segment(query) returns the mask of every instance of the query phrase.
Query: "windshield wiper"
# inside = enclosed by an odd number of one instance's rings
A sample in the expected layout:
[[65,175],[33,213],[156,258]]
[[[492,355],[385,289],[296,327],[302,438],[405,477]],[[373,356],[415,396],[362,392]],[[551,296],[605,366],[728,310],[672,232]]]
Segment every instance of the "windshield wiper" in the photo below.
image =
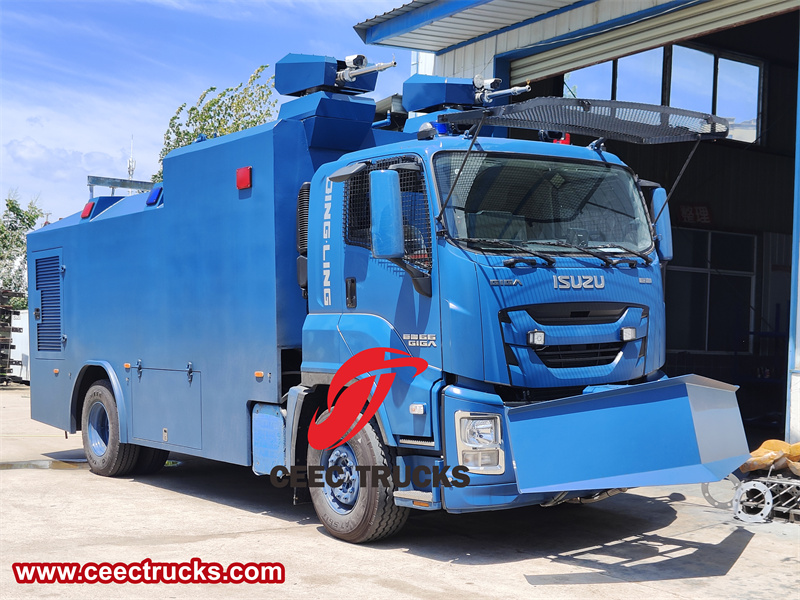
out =
[[[548,266],[555,266],[555,260],[549,256],[532,250],[523,246],[506,241],[490,238],[451,238],[455,241],[478,244],[494,244],[506,248],[510,248],[528,254],[545,261]],[[511,267],[515,266],[518,262],[526,262],[526,259],[515,258],[504,261],[504,266]]]
[[598,258],[604,262],[606,266],[615,266],[619,262],[609,258],[603,253],[593,251],[588,248],[565,242],[557,241],[540,241],[530,241],[529,243],[539,244],[558,247],[570,248]]
[[[598,246],[598,248],[605,248],[607,249],[618,248],[643,259],[648,266],[653,262],[653,259],[648,255],[644,253],[630,248],[624,245],[620,244],[608,244],[604,245]],[[626,260],[621,262],[627,262]]]

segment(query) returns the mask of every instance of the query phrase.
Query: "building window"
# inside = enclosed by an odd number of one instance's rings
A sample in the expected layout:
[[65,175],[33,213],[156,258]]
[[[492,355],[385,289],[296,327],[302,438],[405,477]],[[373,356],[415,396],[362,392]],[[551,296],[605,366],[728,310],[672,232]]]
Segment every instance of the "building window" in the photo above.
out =
[[565,74],[564,79],[564,97],[603,99],[612,99],[613,61],[594,65]]
[[753,329],[755,277],[755,236],[713,231],[673,228],[675,256],[668,266],[666,277],[667,350],[713,352],[752,352],[750,333]]
[[662,74],[664,54],[664,48],[659,48],[625,57],[617,60],[614,99],[622,101],[646,103],[658,105],[662,103]]
[[760,111],[763,62],[697,46],[674,45],[650,50],[567,73],[564,78],[564,97],[607,99],[665,105],[718,115],[728,120],[730,127],[729,139],[750,143],[760,142]]
[[717,65],[717,87],[715,113],[729,120],[731,132],[730,138],[746,142],[755,142],[760,136],[759,121],[759,114],[761,69],[759,65],[719,57]]

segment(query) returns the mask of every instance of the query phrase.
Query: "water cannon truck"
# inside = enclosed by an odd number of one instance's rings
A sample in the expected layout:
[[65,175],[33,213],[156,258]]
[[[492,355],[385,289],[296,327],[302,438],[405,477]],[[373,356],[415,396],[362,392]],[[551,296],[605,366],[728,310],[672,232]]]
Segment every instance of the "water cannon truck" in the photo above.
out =
[[[291,485],[298,501],[309,495],[321,522],[332,535],[351,542],[372,541],[398,532],[412,509],[463,513],[535,505],[594,502],[633,487],[721,480],[747,459],[748,451],[733,386],[695,375],[666,378],[663,267],[673,254],[666,191],[638,176],[605,147],[608,140],[661,143],[725,137],[728,125],[717,117],[670,108],[615,102],[556,98],[509,102],[526,87],[499,90],[498,82],[413,75],[404,85],[403,103],[410,116],[401,131],[376,123],[376,103],[366,96],[387,64],[371,65],[359,54],[342,61],[328,57],[292,54],[275,64],[275,88],[287,97],[275,122],[175,149],[163,160],[163,181],[147,193],[93,197],[79,212],[28,235],[32,418],[69,432],[80,432],[91,471],[106,476],[155,473],[172,452],[246,466],[276,485]],[[364,395],[337,443],[314,447],[315,430],[352,407],[358,390]],[[597,136],[587,148],[567,143],[568,133]],[[369,355],[360,372],[342,366]],[[526,140],[508,137],[512,129],[528,131]]]

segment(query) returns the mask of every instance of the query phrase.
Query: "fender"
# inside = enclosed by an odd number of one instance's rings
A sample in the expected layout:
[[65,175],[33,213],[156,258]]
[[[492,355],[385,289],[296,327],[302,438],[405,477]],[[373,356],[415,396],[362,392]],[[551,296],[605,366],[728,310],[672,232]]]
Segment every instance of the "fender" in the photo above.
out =
[[[72,392],[71,407],[70,413],[74,415],[74,410],[80,400],[78,396],[83,379],[89,367],[94,366],[102,368],[105,372],[111,384],[117,405],[119,420],[119,434],[121,443],[129,443],[129,436],[130,420],[128,416],[128,402],[115,371],[108,361],[86,361],[74,383]],[[71,433],[76,433],[77,429],[77,425],[73,420],[73,425]]]
[[[297,465],[295,450],[297,438],[297,433],[303,409],[303,404],[309,394],[313,393],[313,389],[303,385],[300,385],[290,388],[287,397],[285,431],[285,465],[289,467]],[[384,444],[393,446],[395,445],[393,436],[388,436],[382,419],[379,411],[374,417]]]

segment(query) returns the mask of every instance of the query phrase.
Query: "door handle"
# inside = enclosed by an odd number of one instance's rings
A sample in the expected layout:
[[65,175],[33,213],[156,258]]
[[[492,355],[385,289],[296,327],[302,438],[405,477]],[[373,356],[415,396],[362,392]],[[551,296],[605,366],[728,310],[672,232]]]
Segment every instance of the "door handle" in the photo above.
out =
[[346,304],[347,308],[356,308],[357,304],[356,279],[351,277],[352,278],[346,278]]

